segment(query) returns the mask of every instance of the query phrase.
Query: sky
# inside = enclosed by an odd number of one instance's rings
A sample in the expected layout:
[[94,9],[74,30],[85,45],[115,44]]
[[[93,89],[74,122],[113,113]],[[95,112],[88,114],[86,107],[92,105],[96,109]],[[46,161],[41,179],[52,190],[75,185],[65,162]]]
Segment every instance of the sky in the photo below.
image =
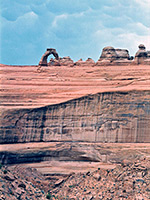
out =
[[99,59],[102,49],[107,46],[112,46],[115,48],[119,48],[128,49],[130,54],[134,56],[137,50],[139,44],[144,44],[149,51],[150,49],[150,0],[0,0],[1,11],[0,16],[0,44],[1,48],[0,57],[0,63],[16,65],[33,65],[38,63],[42,55],[46,50],[46,48],[55,48],[57,51],[60,57],[69,56],[75,61],[79,60],[81,58],[85,60],[90,57],[96,61]]

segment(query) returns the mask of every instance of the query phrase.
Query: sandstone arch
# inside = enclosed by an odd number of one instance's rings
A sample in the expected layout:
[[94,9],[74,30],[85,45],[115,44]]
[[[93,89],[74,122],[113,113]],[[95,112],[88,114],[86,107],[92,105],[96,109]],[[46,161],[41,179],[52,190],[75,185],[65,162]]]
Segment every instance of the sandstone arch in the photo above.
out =
[[47,48],[46,52],[44,53],[39,63],[40,66],[47,66],[48,64],[47,65],[47,60],[48,56],[52,54],[58,61],[59,59],[59,57],[57,51],[56,53],[56,49],[51,48]]

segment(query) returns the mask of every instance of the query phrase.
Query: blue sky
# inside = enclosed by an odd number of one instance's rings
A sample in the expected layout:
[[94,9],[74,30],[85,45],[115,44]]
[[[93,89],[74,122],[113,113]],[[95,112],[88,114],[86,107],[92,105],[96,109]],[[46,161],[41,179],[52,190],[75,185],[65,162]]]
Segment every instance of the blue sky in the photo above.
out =
[[85,60],[90,57],[97,61],[101,53],[102,48],[106,46],[112,46],[116,48],[124,48],[129,50],[130,55],[134,55],[137,50],[137,46],[142,42],[150,51],[150,0],[0,0],[1,8],[0,24],[1,28],[1,54],[0,63],[7,64],[37,64],[47,47],[55,48],[59,54],[60,57],[69,56],[75,61],[79,60],[81,57]]

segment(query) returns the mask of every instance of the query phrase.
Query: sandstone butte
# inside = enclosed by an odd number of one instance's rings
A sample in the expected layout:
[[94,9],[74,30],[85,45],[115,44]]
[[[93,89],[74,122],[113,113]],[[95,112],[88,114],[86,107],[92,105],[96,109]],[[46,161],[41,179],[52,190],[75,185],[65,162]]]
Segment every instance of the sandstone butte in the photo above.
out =
[[[129,56],[128,50],[116,49],[112,47],[105,47],[99,59],[96,63],[89,57],[86,62],[81,59],[74,63],[70,57],[59,58],[58,54],[55,49],[47,49],[40,61],[38,65],[25,66],[0,64],[1,78],[1,109],[0,136],[0,162],[3,166],[0,165],[0,199],[33,199],[37,200],[52,199],[83,199],[87,200],[98,199],[134,199],[139,200],[144,199],[149,199],[150,194],[149,181],[150,170],[149,166],[150,144],[150,52],[146,50],[144,45],[139,45],[139,49],[135,55],[135,58]],[[47,57],[52,53],[55,58],[47,62]]]

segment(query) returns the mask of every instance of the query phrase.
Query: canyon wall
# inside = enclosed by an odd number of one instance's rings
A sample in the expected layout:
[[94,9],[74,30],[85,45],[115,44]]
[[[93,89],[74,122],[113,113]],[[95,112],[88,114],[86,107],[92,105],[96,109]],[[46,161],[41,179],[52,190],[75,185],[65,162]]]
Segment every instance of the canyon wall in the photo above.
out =
[[1,123],[1,132],[0,143],[34,142],[51,141],[74,141],[97,142],[150,142],[150,91],[135,91],[121,92],[107,92],[90,95],[79,98],[62,103],[33,109],[24,109],[8,110],[3,113],[3,117]]

